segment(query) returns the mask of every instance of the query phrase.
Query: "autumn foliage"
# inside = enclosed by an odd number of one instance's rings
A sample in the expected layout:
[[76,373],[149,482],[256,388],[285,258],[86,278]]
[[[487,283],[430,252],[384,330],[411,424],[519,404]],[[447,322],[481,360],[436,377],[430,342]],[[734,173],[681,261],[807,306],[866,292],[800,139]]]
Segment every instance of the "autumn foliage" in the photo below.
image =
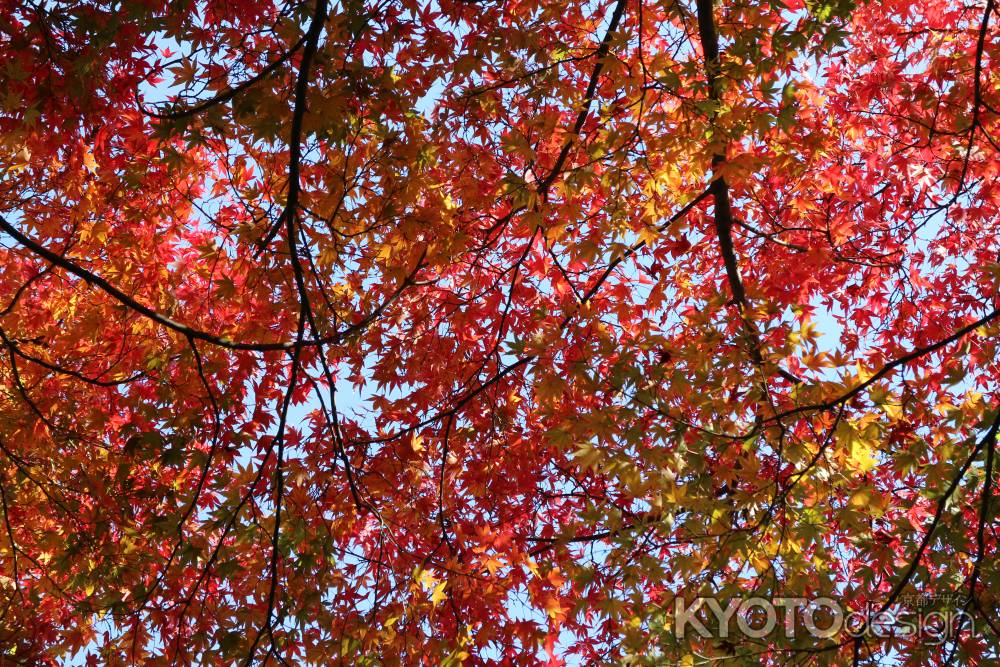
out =
[[[875,665],[998,664],[1000,597],[997,431],[1000,426],[1000,11],[995,0],[810,0],[343,0],[97,0],[0,3],[0,663],[105,664],[537,665]],[[915,595],[946,597],[973,619],[940,647],[915,636],[707,638],[675,632],[673,603],[704,596],[836,598],[849,610],[884,611]]]

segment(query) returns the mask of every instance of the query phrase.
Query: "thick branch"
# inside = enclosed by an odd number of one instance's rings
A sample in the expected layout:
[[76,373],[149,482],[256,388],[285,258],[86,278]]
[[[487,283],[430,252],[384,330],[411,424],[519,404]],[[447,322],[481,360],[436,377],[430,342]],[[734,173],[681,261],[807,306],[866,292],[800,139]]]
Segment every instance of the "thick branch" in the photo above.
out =
[[140,100],[139,108],[145,115],[162,120],[178,120],[196,115],[220,104],[224,104],[235,97],[240,93],[250,88],[265,78],[290,59],[303,45],[305,38],[301,38],[281,56],[248,80],[229,89],[209,99],[188,108],[170,112],[160,112],[148,110]]
[[[715,232],[732,294],[733,300],[739,310],[744,331],[749,344],[751,358],[757,368],[763,372],[764,364],[759,334],[748,317],[749,304],[740,272],[732,234],[734,223],[728,185],[724,177],[718,173],[720,166],[726,162],[724,151],[713,155],[712,162],[713,180],[710,188],[713,196]],[[709,89],[709,99],[718,105],[721,101],[719,81],[720,52],[713,13],[713,0],[697,0],[697,19],[700,38],[704,54],[706,77]],[[776,371],[781,377],[794,384],[802,381],[798,377],[779,367]],[[712,110],[709,121],[714,124],[718,111]]]
[[[224,337],[209,333],[178,322],[139,302],[122,291],[105,279],[42,245],[22,232],[0,215],[0,228],[14,238],[18,243],[37,255],[94,286],[137,313],[188,338],[204,341],[223,348],[258,352],[269,351],[291,351],[299,341],[272,342],[236,342]],[[414,276],[422,267],[422,260],[400,287],[364,319],[340,331],[325,337],[301,341],[301,345],[308,347],[336,343],[363,330],[393,303],[405,287],[413,282]]]
[[588,116],[604,66],[605,60],[609,52],[612,39],[623,16],[628,0],[618,0],[611,17],[607,31],[596,53],[597,62],[592,72],[584,97],[583,102],[569,136],[563,145],[550,173],[540,184],[539,191],[546,192],[563,168],[573,144],[579,135]]

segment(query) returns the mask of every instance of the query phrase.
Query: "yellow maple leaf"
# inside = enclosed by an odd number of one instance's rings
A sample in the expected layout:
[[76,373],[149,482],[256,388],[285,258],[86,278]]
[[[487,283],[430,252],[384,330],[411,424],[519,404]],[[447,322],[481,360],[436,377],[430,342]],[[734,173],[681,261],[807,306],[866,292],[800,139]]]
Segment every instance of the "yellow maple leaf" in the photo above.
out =
[[446,599],[447,595],[443,592],[448,582],[442,581],[435,586],[430,598],[431,602],[435,606]]
[[98,165],[91,149],[87,149],[84,154],[83,160],[83,164],[86,169],[92,173],[96,173]]

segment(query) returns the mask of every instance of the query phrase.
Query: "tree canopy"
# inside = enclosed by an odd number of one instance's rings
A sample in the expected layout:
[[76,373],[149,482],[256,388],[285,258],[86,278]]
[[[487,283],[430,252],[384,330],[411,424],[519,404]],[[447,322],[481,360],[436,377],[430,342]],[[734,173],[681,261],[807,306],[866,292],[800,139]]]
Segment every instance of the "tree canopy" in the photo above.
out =
[[[452,665],[757,665],[996,664],[1000,643],[996,445],[1000,411],[1000,14],[995,0],[592,0],[95,0],[0,3],[0,660],[16,664],[161,665],[189,664]],[[676,603],[703,599],[829,598],[857,613],[887,611],[913,595],[949,599],[963,620],[942,646],[903,632],[710,637],[677,631]]]

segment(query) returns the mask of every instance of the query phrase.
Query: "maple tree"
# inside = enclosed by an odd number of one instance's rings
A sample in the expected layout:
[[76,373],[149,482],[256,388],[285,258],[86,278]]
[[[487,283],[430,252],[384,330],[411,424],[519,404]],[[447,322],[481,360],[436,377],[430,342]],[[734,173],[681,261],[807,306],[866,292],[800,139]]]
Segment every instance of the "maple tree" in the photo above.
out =
[[[997,487],[1000,171],[1000,22],[996,1],[706,0],[519,0],[503,3],[462,0],[1,2],[0,345],[0,647],[14,664],[50,664],[81,654],[88,664],[706,664],[875,664],[890,655],[909,664],[994,664],[1000,646]],[[886,610],[910,594],[949,596],[974,620],[942,647],[906,635],[705,639],[676,633],[670,614],[675,601],[703,596],[837,598],[850,610]]]

